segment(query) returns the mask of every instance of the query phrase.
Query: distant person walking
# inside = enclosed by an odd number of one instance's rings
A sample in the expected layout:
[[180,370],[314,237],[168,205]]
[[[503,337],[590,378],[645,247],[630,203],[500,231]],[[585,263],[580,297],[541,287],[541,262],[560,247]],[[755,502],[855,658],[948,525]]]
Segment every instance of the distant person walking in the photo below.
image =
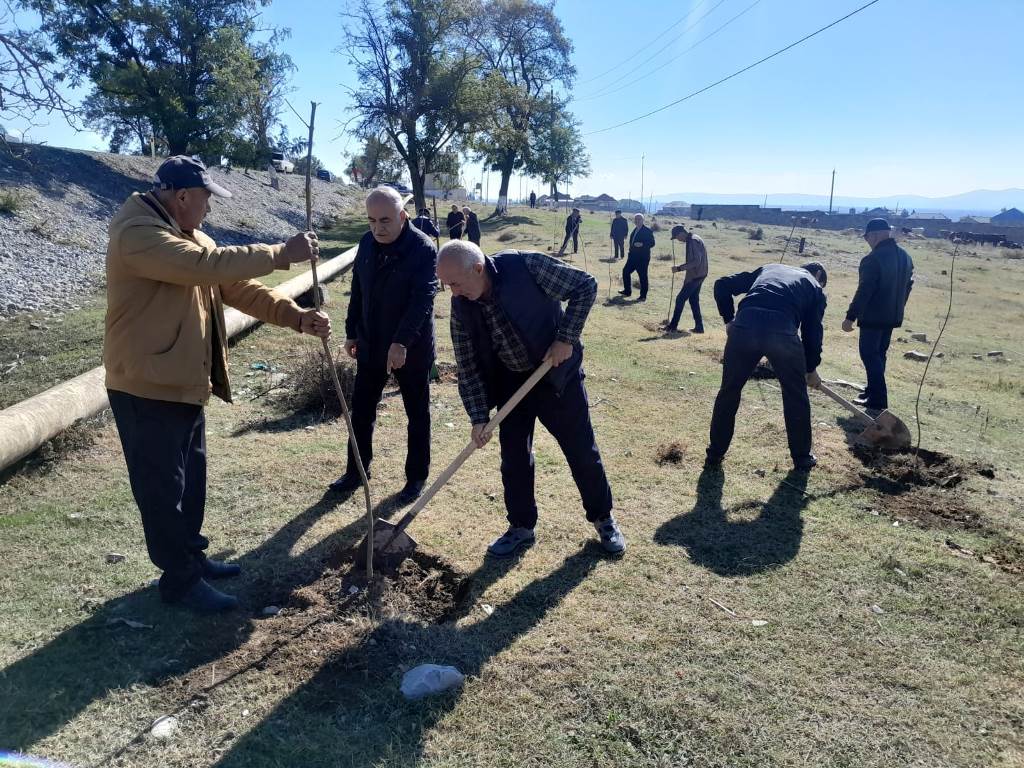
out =
[[529,198],[530,209],[536,208],[537,197],[535,192],[531,191]]
[[640,282],[640,293],[638,298],[640,302],[646,301],[649,286],[648,273],[651,256],[651,251],[655,244],[655,239],[652,231],[644,223],[644,215],[639,213],[634,216],[635,227],[629,238],[629,250],[622,274],[624,289],[618,292],[625,297],[631,296],[632,292],[631,278],[634,271],[638,274]]
[[573,254],[578,253],[578,240],[579,230],[582,219],[579,208],[573,208],[570,214],[566,219],[565,228],[565,236],[562,244],[559,250],[559,255],[564,253],[570,238],[572,239],[573,247]]
[[685,262],[672,268],[674,272],[685,272],[683,285],[676,299],[672,317],[666,328],[667,331],[677,331],[685,303],[689,302],[694,321],[693,333],[701,335],[704,331],[699,300],[700,290],[709,270],[708,259],[705,244],[701,238],[687,231],[684,225],[676,225],[671,231],[672,239],[685,243]]
[[865,369],[867,382],[864,392],[853,401],[871,410],[885,410],[888,406],[887,386],[885,378],[887,355],[893,329],[903,324],[905,306],[913,286],[913,262],[908,253],[898,245],[891,235],[891,228],[887,220],[878,218],[868,222],[863,237],[873,250],[860,261],[858,288],[849,306],[842,328],[844,332],[852,332],[855,321],[860,328],[859,353]]
[[462,238],[463,231],[463,227],[465,219],[464,215],[457,205],[453,204],[451,211],[447,214],[446,223],[448,230],[449,239],[457,240]]
[[464,206],[462,210],[466,221],[466,233],[469,241],[479,246],[481,237],[481,231],[477,213],[471,210],[468,206]]
[[613,242],[614,246],[614,259],[625,258],[625,241],[629,233],[628,220],[623,217],[621,210],[616,210],[610,226],[610,238]]

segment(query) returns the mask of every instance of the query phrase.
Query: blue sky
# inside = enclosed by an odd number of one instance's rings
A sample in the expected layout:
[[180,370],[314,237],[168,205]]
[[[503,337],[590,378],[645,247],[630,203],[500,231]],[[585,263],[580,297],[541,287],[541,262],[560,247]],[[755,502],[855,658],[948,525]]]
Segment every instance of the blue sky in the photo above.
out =
[[[1020,127],[1024,121],[1024,55],[1020,54],[1021,0],[884,0],[816,38],[708,92],[647,119],[616,130],[591,133],[666,104],[746,66],[864,4],[864,0],[653,0],[634,6],[603,0],[559,0],[555,8],[575,46],[574,60],[578,71],[572,108],[581,120],[594,171],[589,179],[574,181],[571,192],[639,197],[641,159],[644,155],[644,197],[684,191],[769,193],[794,192],[827,194],[832,168],[837,168],[837,195],[879,196],[909,193],[938,197],[974,189],[1024,186],[1024,163]],[[337,171],[354,144],[341,130],[347,107],[344,85],[353,83],[351,69],[337,49],[344,34],[339,2],[326,0],[298,3],[275,0],[264,12],[267,22],[293,31],[284,47],[298,65],[291,101],[305,116],[312,98],[319,102],[316,154]],[[105,141],[92,133],[75,134],[55,122],[32,130],[29,137],[59,145],[104,149]],[[464,167],[466,181],[487,183],[494,197],[498,176],[483,177],[479,164]],[[297,118],[285,118],[293,134],[303,132]],[[526,180],[522,189],[541,188]],[[518,195],[518,177],[510,192]]]

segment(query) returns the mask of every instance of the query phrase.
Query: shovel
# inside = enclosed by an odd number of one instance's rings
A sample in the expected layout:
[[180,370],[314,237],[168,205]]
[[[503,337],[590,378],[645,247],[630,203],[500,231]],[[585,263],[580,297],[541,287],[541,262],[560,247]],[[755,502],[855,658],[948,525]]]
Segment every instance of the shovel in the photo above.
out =
[[[457,457],[424,492],[397,524],[377,519],[373,534],[373,559],[382,568],[394,569],[416,549],[417,542],[405,532],[408,526],[436,494],[452,477],[477,448],[476,443],[471,440]],[[483,434],[491,434],[504,419],[546,374],[551,369],[551,363],[544,361],[487,423]],[[365,538],[356,549],[356,566],[362,568],[365,562],[368,542]]]
[[857,439],[859,443],[870,446],[889,449],[904,449],[909,448],[911,441],[911,434],[905,423],[889,411],[884,409],[875,419],[828,387],[825,383],[821,383],[818,388],[836,402],[852,413],[865,427]]

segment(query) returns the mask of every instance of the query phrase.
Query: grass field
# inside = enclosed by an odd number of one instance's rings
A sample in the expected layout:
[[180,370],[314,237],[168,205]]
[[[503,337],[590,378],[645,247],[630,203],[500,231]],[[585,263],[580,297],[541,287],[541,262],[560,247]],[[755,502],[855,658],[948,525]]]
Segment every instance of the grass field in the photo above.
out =
[[[944,454],[926,483],[907,482],[906,460],[877,460],[851,449],[851,421],[823,395],[812,395],[818,467],[808,476],[790,473],[779,393],[771,379],[748,384],[731,452],[721,473],[700,471],[725,336],[707,285],[704,292],[706,335],[665,337],[656,327],[668,312],[671,256],[667,232],[658,232],[649,302],[612,301],[622,263],[610,264],[606,215],[584,215],[584,253],[573,260],[600,279],[600,294],[583,336],[592,415],[630,549],[621,561],[601,557],[561,454],[543,429],[537,438],[538,543],[516,562],[488,563],[483,548],[505,529],[496,445],[474,456],[410,529],[425,553],[386,583],[364,590],[346,558],[363,533],[361,495],[339,503],[323,490],[343,470],[344,424],[286,409],[254,362],[294,372],[315,340],[263,327],[234,346],[230,363],[237,404],[212,403],[207,413],[210,463],[207,525],[213,553],[241,562],[245,573],[226,587],[244,602],[236,615],[200,620],[159,604],[115,432],[109,423],[93,424],[0,484],[0,616],[0,746],[85,766],[851,766],[1021,766],[1024,720],[1022,459],[1024,264],[990,248],[961,249],[953,275],[955,307],[920,402],[924,448]],[[50,362],[16,367],[4,380],[4,405],[96,363],[103,308],[98,304],[45,330],[29,330],[27,318],[0,324],[0,364],[15,351]],[[862,381],[854,335],[839,331],[864,243],[854,234],[806,230],[807,250],[830,270],[823,377]],[[915,331],[936,335],[947,308],[951,246],[933,241],[909,241],[918,276],[901,339]],[[712,278],[782,257],[788,229],[766,227],[764,241],[750,241],[739,224],[720,222],[697,229],[708,245]],[[372,495],[394,520],[387,498],[403,484],[405,418],[399,397],[385,396],[378,421]],[[515,208],[506,219],[484,222],[484,248],[548,249],[561,234],[561,215]],[[433,473],[439,472],[464,445],[470,431],[454,382],[433,385]],[[397,689],[404,669],[423,662],[452,663],[469,675],[463,690],[418,703],[405,702]],[[903,351],[931,346],[895,341],[890,356],[890,406],[911,425],[922,363],[903,359]],[[451,362],[447,293],[435,302],[440,360]],[[175,714],[180,728],[167,740],[148,734],[154,719]],[[331,288],[333,322],[342,328],[347,277]],[[337,235],[339,248],[362,228],[356,221]],[[673,442],[679,462],[657,460]]]

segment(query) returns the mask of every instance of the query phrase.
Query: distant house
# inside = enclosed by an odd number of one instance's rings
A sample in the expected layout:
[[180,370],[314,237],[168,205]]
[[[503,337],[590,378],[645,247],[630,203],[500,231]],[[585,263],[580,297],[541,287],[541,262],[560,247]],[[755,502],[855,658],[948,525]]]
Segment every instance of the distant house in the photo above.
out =
[[960,219],[958,223],[969,224],[990,224],[991,221],[990,217],[976,216],[967,216]]
[[433,197],[438,199],[445,200],[462,201],[467,200],[468,196],[467,190],[464,186],[458,185],[446,190],[445,187],[450,185],[455,179],[446,179],[440,174],[435,174],[431,173],[426,176],[424,184],[424,193],[427,198]]
[[644,206],[639,201],[626,198],[618,201],[616,207],[624,213],[640,213],[644,211]]
[[658,212],[659,215],[676,216],[688,216],[690,212],[690,204],[683,201],[673,201],[664,205]]
[[949,217],[942,213],[938,212],[916,212],[911,218],[915,220],[946,221],[950,221]]
[[618,206],[618,201],[609,195],[603,193],[597,196],[581,195],[575,198],[576,207],[589,210],[615,210]]
[[994,225],[1005,226],[1020,226],[1024,225],[1024,213],[1015,207],[1004,211],[990,218],[990,223]]

